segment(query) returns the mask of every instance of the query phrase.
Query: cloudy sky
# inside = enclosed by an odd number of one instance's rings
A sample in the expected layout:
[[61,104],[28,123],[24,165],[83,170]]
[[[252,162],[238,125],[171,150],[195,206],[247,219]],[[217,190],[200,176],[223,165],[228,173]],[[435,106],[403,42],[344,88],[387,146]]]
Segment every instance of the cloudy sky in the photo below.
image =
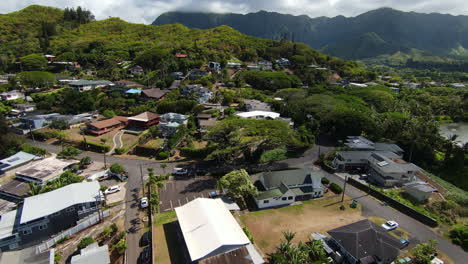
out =
[[118,16],[127,21],[141,23],[150,23],[159,15],[164,12],[177,10],[188,11],[223,12],[245,13],[263,10],[300,15],[305,14],[311,17],[324,16],[334,16],[338,15],[353,16],[380,7],[390,7],[406,11],[449,13],[455,15],[468,15],[468,2],[463,0],[352,0],[0,0],[0,13],[6,13],[18,10],[32,4],[48,5],[61,8],[79,5],[91,10],[99,20],[112,16]]

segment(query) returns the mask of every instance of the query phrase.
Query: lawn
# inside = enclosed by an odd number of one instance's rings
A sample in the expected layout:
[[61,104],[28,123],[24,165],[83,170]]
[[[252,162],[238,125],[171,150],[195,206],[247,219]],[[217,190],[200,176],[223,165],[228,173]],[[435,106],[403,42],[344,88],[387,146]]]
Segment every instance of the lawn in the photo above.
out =
[[158,138],[148,141],[146,144],[142,145],[146,148],[153,149],[157,149],[161,147],[163,145],[164,141],[162,138]]
[[341,197],[331,197],[322,199],[308,201],[301,205],[291,206],[275,209],[271,209],[248,213],[240,216],[241,221],[251,232],[258,247],[262,250],[264,254],[272,253],[279,244],[283,237],[282,233],[286,231],[296,232],[295,241],[307,241],[312,233],[317,232],[326,235],[326,231],[348,224],[358,221],[362,219],[360,204],[355,210],[349,207],[350,202],[344,202],[345,210],[340,210],[341,202]]
[[154,254],[153,259],[153,263],[164,264],[178,264],[187,263],[184,257],[184,253],[182,250],[184,246],[182,244],[183,242],[178,239],[177,231],[178,227],[175,211],[170,211],[172,212],[162,213],[155,215],[153,233],[154,231],[153,240],[158,242],[153,243],[153,250]]
[[130,134],[126,133],[124,133],[121,138],[122,138],[123,146],[123,148],[128,149],[129,149],[138,143],[139,136],[137,135]]
[[[119,130],[115,130],[108,133],[98,136],[85,135],[87,141],[95,142],[100,144],[104,143],[100,140],[104,140],[106,141],[105,145],[107,145],[111,147],[113,146],[113,138],[115,134],[119,132]],[[66,139],[66,140],[79,143],[79,142],[83,141],[83,135],[79,133],[81,132],[79,128],[72,128],[74,129],[70,129],[63,131],[67,134]]]

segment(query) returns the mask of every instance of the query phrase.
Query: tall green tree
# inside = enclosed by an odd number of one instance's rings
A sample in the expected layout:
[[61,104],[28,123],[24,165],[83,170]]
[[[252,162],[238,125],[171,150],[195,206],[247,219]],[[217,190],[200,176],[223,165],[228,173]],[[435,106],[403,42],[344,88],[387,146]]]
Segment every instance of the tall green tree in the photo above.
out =
[[243,169],[237,170],[232,171],[224,176],[218,180],[217,184],[220,189],[228,189],[227,194],[236,200],[240,200],[242,205],[245,207],[245,202],[248,197],[252,195],[255,195],[258,191],[256,187],[253,184],[248,173]]

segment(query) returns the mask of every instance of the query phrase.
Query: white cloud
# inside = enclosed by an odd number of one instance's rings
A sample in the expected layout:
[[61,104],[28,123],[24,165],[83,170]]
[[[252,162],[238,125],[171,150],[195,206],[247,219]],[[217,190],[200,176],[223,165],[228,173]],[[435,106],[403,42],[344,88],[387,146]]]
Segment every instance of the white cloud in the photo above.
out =
[[405,11],[450,13],[456,15],[468,15],[468,5],[465,0],[393,0],[1,0],[0,13],[6,13],[18,10],[33,4],[47,5],[61,8],[81,6],[91,10],[99,20],[112,16],[116,16],[128,21],[139,23],[151,23],[159,14],[169,11],[181,10],[186,11],[223,12],[241,13],[254,12],[263,10],[300,15],[305,14],[311,17],[344,15],[349,16],[354,16],[367,11],[385,6]]

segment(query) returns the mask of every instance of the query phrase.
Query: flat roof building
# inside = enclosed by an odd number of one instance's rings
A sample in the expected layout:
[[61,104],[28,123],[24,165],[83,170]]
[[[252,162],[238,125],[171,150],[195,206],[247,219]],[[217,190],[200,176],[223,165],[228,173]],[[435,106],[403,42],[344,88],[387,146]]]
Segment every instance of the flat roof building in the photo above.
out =
[[2,160],[0,160],[0,175],[2,173],[1,172],[5,172],[18,167],[26,164],[34,160],[42,159],[41,158],[41,157],[28,153],[21,151],[9,157]]
[[72,165],[78,162],[74,160],[67,160],[57,159],[56,157],[52,157],[43,160],[25,169],[16,172],[16,178],[29,182],[36,183],[42,185],[48,182],[57,178],[68,168]]

